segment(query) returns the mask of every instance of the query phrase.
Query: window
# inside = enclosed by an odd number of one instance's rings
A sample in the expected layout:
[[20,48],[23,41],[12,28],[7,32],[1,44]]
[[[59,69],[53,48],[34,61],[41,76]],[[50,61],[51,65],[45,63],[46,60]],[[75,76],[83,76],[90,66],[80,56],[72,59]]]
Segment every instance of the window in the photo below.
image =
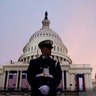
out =
[[57,47],[57,51],[59,51],[59,47]]
[[54,45],[54,50],[56,50],[56,47]]
[[11,75],[13,74],[9,75],[9,79],[13,79],[13,75]]
[[36,49],[36,45],[34,49],[35,51]]
[[33,50],[33,46],[32,45],[31,50]]
[[65,57],[64,60],[65,61],[66,61]]
[[22,77],[22,79],[26,79],[26,75],[23,74]]
[[30,52],[30,48],[29,46],[29,50]]
[[61,53],[62,52],[62,48],[60,48]]
[[24,62],[26,62],[26,58],[24,58]]

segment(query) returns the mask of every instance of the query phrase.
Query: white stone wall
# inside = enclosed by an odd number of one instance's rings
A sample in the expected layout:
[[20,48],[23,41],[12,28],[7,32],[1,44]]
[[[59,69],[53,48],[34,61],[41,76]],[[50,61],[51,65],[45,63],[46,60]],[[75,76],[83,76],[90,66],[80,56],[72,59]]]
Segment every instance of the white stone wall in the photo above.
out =
[[[85,66],[86,65],[70,64],[65,63],[61,64],[61,66],[62,72],[64,72],[64,69],[66,72],[66,84],[67,90],[73,90],[71,91],[76,90],[76,85],[75,87],[76,83],[76,79],[75,81],[76,75],[77,74],[82,74],[83,72],[85,81],[85,87],[87,90],[92,89],[92,85],[91,74],[91,67],[87,65]],[[17,70],[17,74],[19,70],[20,71],[22,72],[23,70],[27,70],[28,66],[28,65],[26,62],[25,64],[22,62],[15,62],[17,63],[3,65],[2,69],[1,67],[0,70],[0,87],[4,87],[5,79],[5,72],[8,71],[13,70]],[[63,79],[63,89],[64,87],[64,81]],[[63,73],[62,74],[64,80],[64,78],[64,73]],[[7,83],[8,85],[8,80]]]
[[96,90],[96,79],[93,79],[92,82],[93,90]]

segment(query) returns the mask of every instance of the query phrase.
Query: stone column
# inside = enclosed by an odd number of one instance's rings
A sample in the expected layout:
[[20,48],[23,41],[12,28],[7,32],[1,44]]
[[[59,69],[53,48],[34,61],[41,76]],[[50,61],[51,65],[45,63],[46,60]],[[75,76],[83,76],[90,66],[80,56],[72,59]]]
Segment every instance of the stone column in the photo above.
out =
[[57,60],[57,57],[55,56],[54,55],[54,60],[58,61]]
[[8,70],[7,80],[6,84],[6,88],[8,88],[8,84],[9,76],[9,72]]
[[66,84],[67,90],[70,90],[70,76],[68,71],[66,71]]
[[29,58],[29,63],[31,59],[31,55]]
[[35,59],[35,55],[34,54],[33,59]]
[[89,79],[88,74],[86,74],[84,75],[85,85],[85,90],[89,90]]
[[16,74],[17,75],[16,84],[16,88],[17,90],[18,78],[18,70]]
[[57,60],[58,61],[60,62],[60,57],[58,55]]
[[89,87],[91,91],[92,89],[92,83],[91,74],[89,74]]
[[26,57],[26,62],[25,60],[26,64],[28,61],[28,57]]
[[21,89],[21,85],[22,75],[22,71],[20,71],[20,81],[19,86]]
[[29,61],[29,55],[26,59],[27,64]]
[[4,84],[4,89],[6,89],[8,77],[8,71],[4,71],[4,81],[5,79]]
[[75,74],[71,74],[70,81],[71,79],[70,86],[71,91],[74,91],[75,89]]
[[63,87],[63,91],[64,89],[64,71],[62,71],[62,77]]
[[66,80],[66,70],[64,70],[64,75],[63,73],[64,77],[64,89],[65,91],[67,87]]
[[17,77],[17,89],[19,89],[20,83],[20,71],[17,71],[18,76]]
[[91,74],[85,74],[85,79],[84,77],[85,81],[85,90],[92,90],[92,83]]

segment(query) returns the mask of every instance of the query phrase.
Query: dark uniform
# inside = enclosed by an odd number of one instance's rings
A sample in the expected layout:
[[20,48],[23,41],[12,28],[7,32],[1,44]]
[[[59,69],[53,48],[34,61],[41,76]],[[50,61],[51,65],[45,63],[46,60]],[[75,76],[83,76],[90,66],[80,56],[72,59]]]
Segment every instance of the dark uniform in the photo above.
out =
[[[27,71],[27,79],[29,83],[29,84],[32,88],[31,92],[31,96],[56,96],[56,89],[59,84],[62,77],[62,75],[61,68],[59,62],[56,61],[49,57],[45,58],[45,57],[41,55],[39,58],[31,60]],[[43,85],[45,85],[49,86],[50,90],[49,89],[49,93],[48,95],[44,95],[40,92],[39,87]]]

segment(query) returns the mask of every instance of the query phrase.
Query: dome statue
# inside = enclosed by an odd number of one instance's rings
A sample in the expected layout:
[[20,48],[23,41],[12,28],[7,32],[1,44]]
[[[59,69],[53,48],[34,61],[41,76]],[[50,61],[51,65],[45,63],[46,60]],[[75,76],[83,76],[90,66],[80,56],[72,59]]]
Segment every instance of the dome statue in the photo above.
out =
[[49,13],[45,12],[45,17],[43,21],[42,22],[42,28],[38,31],[33,34],[29,40],[29,41],[25,46],[23,49],[23,53],[20,57],[18,61],[22,62],[26,62],[29,63],[30,59],[34,59],[38,57],[40,54],[41,56],[41,52],[39,48],[38,47],[39,42],[47,39],[52,40],[53,42],[52,56],[51,57],[60,62],[62,63],[60,64],[64,64],[64,63],[68,64],[72,64],[72,61],[67,54],[68,52],[67,48],[66,48],[58,34],[51,29],[50,30],[49,24],[50,26],[50,21],[48,19],[48,14]]

